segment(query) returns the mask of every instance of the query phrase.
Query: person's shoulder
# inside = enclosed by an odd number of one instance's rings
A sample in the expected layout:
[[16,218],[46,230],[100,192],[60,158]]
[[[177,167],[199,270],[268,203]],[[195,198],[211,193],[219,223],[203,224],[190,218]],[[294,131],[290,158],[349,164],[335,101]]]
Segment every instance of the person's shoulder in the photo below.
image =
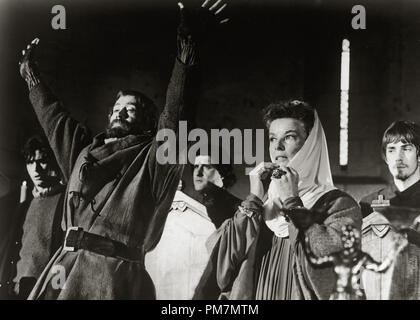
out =
[[350,209],[355,209],[359,210],[359,206],[356,200],[352,196],[347,193],[343,191],[338,189],[334,189],[324,194],[317,202],[315,206],[319,207],[325,210],[332,212]]
[[379,194],[380,195],[389,194],[389,187],[384,187],[380,189],[365,196],[360,200],[359,205],[360,205],[363,217],[365,217],[369,215],[369,214],[373,212],[373,210],[371,206],[373,200],[378,199]]
[[319,200],[323,199],[323,201],[328,202],[333,202],[340,201],[357,205],[357,203],[355,199],[350,195],[344,191],[343,191],[339,189],[335,189],[330,191],[323,195],[323,197]]
[[367,195],[362,198],[360,202],[363,203],[371,204],[373,200],[377,199],[380,194],[384,194],[385,190],[386,192],[387,187],[384,187]]

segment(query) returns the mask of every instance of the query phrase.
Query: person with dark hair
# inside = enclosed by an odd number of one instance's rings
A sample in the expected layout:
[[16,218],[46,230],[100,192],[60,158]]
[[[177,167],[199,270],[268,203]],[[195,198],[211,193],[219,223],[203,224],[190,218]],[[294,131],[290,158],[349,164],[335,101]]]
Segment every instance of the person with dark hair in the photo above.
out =
[[[363,198],[360,202],[364,219],[362,228],[363,232],[362,245],[363,249],[378,260],[383,259],[392,248],[395,234],[388,221],[382,214],[374,210],[374,203],[381,203],[395,208],[420,210],[420,126],[411,121],[395,121],[384,132],[381,149],[383,158],[388,167],[393,180],[391,184]],[[420,299],[420,248],[409,240],[408,236],[409,244],[396,258],[392,266],[385,273],[379,274],[365,270],[362,275],[362,281],[367,299],[378,299],[382,300],[393,299]]]
[[[311,251],[317,256],[321,257],[343,250],[341,228],[347,224],[361,230],[361,213],[357,202],[347,194],[335,188],[333,184],[325,135],[316,111],[305,102],[296,100],[291,100],[272,104],[265,108],[263,118],[269,132],[271,162],[261,163],[250,172],[250,194],[236,212],[234,217],[226,221],[221,227],[220,235],[211,256],[213,273],[209,272],[196,290],[195,299],[209,299],[213,298],[228,299],[288,300],[293,299],[329,299],[337,279],[332,267],[318,268],[312,266],[305,254],[304,241],[308,237]],[[211,282],[217,281],[218,296],[210,296],[206,294]],[[304,207],[311,210],[295,210]],[[269,183],[268,191],[264,186]]]
[[146,255],[146,266],[156,286],[157,298],[167,300],[177,299],[184,300],[191,299],[208,262],[211,250],[212,239],[217,228],[227,219],[232,217],[241,201],[227,190],[234,185],[236,178],[231,163],[221,163],[223,149],[219,148],[218,158],[203,153],[196,156],[192,170],[192,178],[187,169],[175,196],[164,229],[161,240],[153,251]]
[[14,267],[6,284],[9,291],[13,289],[18,299],[26,299],[50,259],[62,243],[63,232],[60,225],[62,218],[62,210],[65,187],[61,182],[61,176],[52,151],[49,147],[48,142],[45,138],[39,135],[35,135],[28,139],[23,148],[22,153],[26,164],[26,168],[32,187],[31,197],[27,198],[26,191],[28,187],[27,181],[23,181],[20,203],[14,218],[15,222],[10,231],[10,246],[9,263]]
[[29,138],[22,149],[23,158],[24,157],[28,173],[34,185],[34,192],[42,194],[46,194],[50,192],[52,188],[58,184],[61,179],[59,172],[59,168],[55,160],[54,154],[49,146],[47,139],[38,134]]
[[[184,116],[195,95],[194,87],[197,82],[193,77],[198,63],[198,46],[206,34],[224,21],[220,14],[225,6],[221,1],[206,0],[198,10],[190,11],[180,2],[181,21],[177,36],[178,51],[167,93],[165,106],[157,122],[151,112],[152,102],[143,95],[129,91],[120,93],[110,113],[108,129],[91,140],[89,132],[83,125],[71,118],[41,79],[33,58],[33,52],[38,43],[37,39],[24,51],[20,71],[30,90],[30,99],[40,122],[49,140],[68,185],[64,209],[66,234],[63,246],[52,259],[31,293],[29,299],[155,299],[153,284],[144,266],[144,254],[152,249],[158,242],[183,169],[183,164],[163,164],[158,161],[156,151],[161,143],[155,137],[155,128],[177,131],[179,122]],[[65,282],[56,281],[57,271],[61,280],[65,278]]]
[[315,121],[314,116],[314,111],[312,107],[307,103],[303,101],[297,100],[290,100],[286,101],[281,101],[274,103],[269,104],[266,108],[263,109],[263,121],[269,131],[271,123],[276,119],[283,118],[289,118],[299,120],[303,123],[304,128],[306,135],[309,135]]

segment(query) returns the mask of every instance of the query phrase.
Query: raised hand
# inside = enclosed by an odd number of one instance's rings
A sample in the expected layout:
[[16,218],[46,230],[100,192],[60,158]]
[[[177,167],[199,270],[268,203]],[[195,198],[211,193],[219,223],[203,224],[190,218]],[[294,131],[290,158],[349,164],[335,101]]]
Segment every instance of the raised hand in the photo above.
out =
[[225,8],[228,5],[221,0],[205,0],[202,4],[200,8],[190,9],[186,8],[182,2],[178,3],[181,15],[180,20],[180,24],[178,28],[178,33],[181,37],[190,38],[198,42],[203,41],[208,35],[210,33],[216,29],[218,25],[223,24],[229,21],[229,18],[223,18],[222,13]]
[[[209,12],[213,13],[214,11],[214,18],[221,24],[225,23],[229,21],[229,18],[222,19],[217,17],[219,15],[220,18],[220,13],[224,10],[227,5],[227,3],[223,3],[222,0],[216,0],[218,1],[210,0],[205,0],[202,5],[201,7],[209,10]],[[214,3],[212,5],[212,1],[216,3]]]
[[34,55],[35,50],[39,42],[39,38],[35,38],[26,48],[25,50],[22,50],[22,58],[19,64],[19,69],[21,77],[27,82],[29,89],[36,85],[39,81],[39,74],[37,66],[35,62]]
[[279,197],[282,202],[289,198],[298,196],[298,188],[299,176],[297,172],[293,168],[287,167],[281,167],[280,170],[284,174],[277,175],[273,175],[272,178],[273,183],[276,185]]

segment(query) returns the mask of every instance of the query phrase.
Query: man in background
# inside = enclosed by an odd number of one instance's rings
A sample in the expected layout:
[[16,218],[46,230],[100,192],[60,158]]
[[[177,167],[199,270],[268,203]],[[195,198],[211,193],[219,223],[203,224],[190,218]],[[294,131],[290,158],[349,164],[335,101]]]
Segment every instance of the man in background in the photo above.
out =
[[[50,259],[62,243],[63,233],[60,224],[61,224],[65,186],[61,182],[61,176],[53,154],[45,138],[39,135],[35,135],[28,139],[23,148],[23,154],[26,165],[26,170],[30,180],[23,182],[22,186],[20,203],[14,216],[14,222],[9,235],[8,262],[11,268],[5,285],[11,298],[12,286],[18,299],[26,299]],[[30,193],[28,198],[28,184]]]
[[[362,249],[367,252],[377,261],[383,261],[393,246],[393,237],[395,233],[386,218],[378,212],[374,211],[372,203],[383,203],[389,206],[420,210],[420,128],[416,123],[409,121],[396,121],[387,128],[382,138],[382,154],[394,181],[388,186],[363,198],[360,203],[364,217],[362,230],[363,234],[362,243]],[[383,274],[365,270],[362,274],[362,282],[367,299],[420,299],[420,247],[410,242],[407,247],[396,257],[392,266]]]
[[[146,256],[146,266],[155,284],[158,299],[166,300],[178,299],[183,300],[192,299],[196,287],[209,260],[211,249],[208,241],[210,237],[225,220],[233,216],[241,200],[230,193],[227,189],[234,185],[236,179],[231,164],[220,164],[207,155],[198,155],[195,160],[192,175],[192,188],[189,182],[185,187],[181,179],[179,188],[175,195],[165,226],[162,237],[156,248]],[[183,179],[190,182],[191,176]]]
[[[185,119],[187,106],[191,104],[195,81],[193,76],[197,67],[199,42],[203,40],[203,26],[216,26],[223,21],[218,14],[226,6],[221,2],[205,1],[193,20],[188,20],[183,5],[180,3],[181,21],[177,36],[178,51],[167,92],[165,105],[159,117],[156,106],[146,95],[136,90],[121,90],[108,116],[108,126],[104,132],[92,138],[86,127],[71,117],[41,78],[33,57],[33,51],[38,43],[37,39],[25,49],[20,72],[28,85],[30,99],[39,120],[49,140],[65,179],[68,183],[64,213],[67,232],[63,247],[54,257],[30,294],[30,299],[155,299],[154,286],[144,266],[144,254],[152,249],[159,239],[183,169],[183,164],[163,164],[158,161],[156,153],[160,143],[156,138],[156,132],[166,129],[177,132],[179,120]],[[54,281],[54,267],[64,269],[65,284],[57,285]]]

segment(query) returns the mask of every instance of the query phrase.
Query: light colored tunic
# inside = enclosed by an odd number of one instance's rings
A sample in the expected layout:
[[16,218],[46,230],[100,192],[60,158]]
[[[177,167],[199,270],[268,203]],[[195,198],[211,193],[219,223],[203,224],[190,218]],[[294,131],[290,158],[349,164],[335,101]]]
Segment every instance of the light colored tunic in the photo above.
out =
[[150,275],[155,285],[157,299],[171,300],[176,299],[184,300],[193,298],[194,291],[207,264],[210,254],[206,248],[206,240],[217,229],[208,216],[206,207],[196,200],[190,197],[181,191],[177,191],[174,198],[164,229],[161,239],[155,249],[147,254],[145,258],[146,269]]
[[[395,232],[391,229],[388,221],[384,216],[377,212],[374,212],[363,219],[362,234],[362,250],[372,256],[372,258],[379,262],[383,261],[392,249],[393,243],[391,239]],[[390,295],[391,281],[394,268],[394,261],[391,266],[385,272],[381,273],[368,270],[363,270],[362,275],[362,285],[364,289],[367,300],[388,300]]]

